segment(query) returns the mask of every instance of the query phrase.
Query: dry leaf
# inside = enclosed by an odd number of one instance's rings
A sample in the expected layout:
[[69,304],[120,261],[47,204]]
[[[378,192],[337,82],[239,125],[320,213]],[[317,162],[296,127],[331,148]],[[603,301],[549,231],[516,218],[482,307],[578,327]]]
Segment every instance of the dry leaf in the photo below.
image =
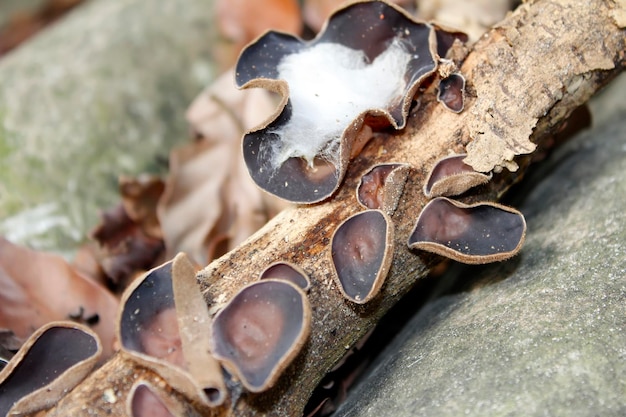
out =
[[103,212],[101,223],[89,234],[100,244],[97,258],[100,265],[111,283],[122,289],[133,279],[136,274],[151,268],[161,257],[164,245],[162,239],[156,239],[146,235],[138,224],[129,217],[122,203],[117,206]]
[[166,189],[159,203],[158,213],[166,247],[166,257],[172,257],[178,252],[184,252],[201,265],[233,248],[263,225],[287,204],[260,191],[250,178],[241,155],[241,137],[245,131],[259,124],[275,110],[276,104],[270,94],[262,90],[239,91],[234,87],[232,70],[221,77],[194,101],[187,113],[188,120],[201,138],[194,142],[173,151],[170,158],[170,175],[167,180]]
[[157,203],[163,192],[165,186],[162,180],[156,177],[148,176],[141,176],[137,178],[121,177],[119,183],[122,202],[117,206],[102,213],[101,223],[90,234],[100,245],[95,256],[105,274],[114,285],[123,289],[126,285],[136,274],[149,269],[160,261],[164,246],[162,238],[162,233],[156,213]]
[[0,329],[0,350],[5,349],[9,351],[17,351],[22,345],[24,341],[16,336],[12,330],[6,329]]
[[100,250],[96,242],[89,242],[80,246],[77,250],[71,263],[72,267],[93,281],[103,286],[107,286],[107,277],[100,263],[99,258]]
[[294,0],[217,0],[215,6],[215,18],[219,34],[225,42],[217,53],[222,68],[226,68],[234,63],[238,54],[244,46],[267,30],[274,29],[296,34],[301,33],[301,20],[298,2]]
[[52,254],[39,252],[15,245],[3,238],[0,239],[0,328],[7,328],[13,331],[17,337],[25,339],[35,330],[48,322],[69,319],[89,324],[102,340],[105,356],[111,353],[114,334],[114,326],[118,303],[117,299],[105,289],[92,281],[74,269],[62,257]]
[[462,31],[468,34],[471,42],[475,41],[493,25],[503,19],[507,12],[511,10],[516,2],[512,0],[466,0],[462,1],[454,0],[417,0],[418,17],[428,21],[433,21]]
[[122,203],[129,218],[136,223],[145,235],[153,238],[162,239],[162,234],[157,216],[156,209],[158,201],[163,193],[165,186],[164,182],[158,177],[147,175],[141,175],[137,178],[123,177],[119,178],[119,186],[122,199]]
[[331,13],[346,1],[342,0],[305,0],[303,8],[303,18],[306,24],[316,33],[320,31],[324,23]]

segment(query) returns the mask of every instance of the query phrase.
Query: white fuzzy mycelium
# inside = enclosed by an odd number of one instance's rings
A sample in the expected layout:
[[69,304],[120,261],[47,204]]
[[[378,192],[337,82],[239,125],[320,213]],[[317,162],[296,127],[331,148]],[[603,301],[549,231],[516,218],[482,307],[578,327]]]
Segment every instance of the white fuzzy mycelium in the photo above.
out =
[[295,54],[286,56],[278,65],[279,78],[286,80],[289,87],[293,113],[288,123],[272,132],[280,135],[281,141],[275,143],[274,155],[272,163],[276,168],[290,157],[301,157],[307,160],[311,167],[316,157],[336,163],[339,157],[337,153],[343,131],[357,116],[369,109],[384,109],[401,97],[406,84],[405,78],[406,66],[413,56],[404,50],[400,42],[394,41],[373,62],[369,62],[363,51],[351,49],[338,43],[320,43]]

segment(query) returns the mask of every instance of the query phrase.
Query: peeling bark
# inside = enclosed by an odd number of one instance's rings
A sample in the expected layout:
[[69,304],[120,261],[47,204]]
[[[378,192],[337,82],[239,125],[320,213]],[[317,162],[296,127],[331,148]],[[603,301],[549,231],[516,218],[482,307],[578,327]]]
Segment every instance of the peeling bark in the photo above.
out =
[[[616,68],[615,56],[619,49],[611,52],[607,33],[598,29],[599,16],[585,15],[586,6],[574,1],[546,1],[522,5],[515,13],[494,27],[488,38],[484,38],[477,43],[472,53],[464,63],[462,70],[473,83],[476,100],[470,110],[469,135],[472,140],[467,147],[468,156],[465,162],[478,171],[485,172],[504,167],[514,171],[517,167],[513,159],[516,155],[532,153],[536,146],[531,137],[539,121],[555,107],[562,107],[561,100],[578,102],[591,94],[587,90],[593,83],[588,83],[586,79],[604,71],[609,72]],[[612,23],[605,14],[605,26]],[[587,13],[593,13],[593,9],[588,9]]]
[[[429,170],[438,159],[452,153],[469,152],[467,162],[480,171],[499,170],[504,167],[517,172],[502,172],[463,201],[495,200],[524,173],[535,149],[546,145],[571,112],[622,70],[626,62],[625,6],[623,1],[596,0],[584,2],[569,0],[545,0],[525,3],[476,43],[461,67],[468,86],[465,111],[459,114],[449,112],[436,102],[434,93],[417,97],[422,106],[410,115],[408,126],[401,132],[378,134],[351,163],[342,186],[331,200],[311,206],[285,210],[239,247],[210,264],[198,274],[208,306],[214,312],[244,286],[258,279],[259,273],[272,263],[283,260],[294,263],[309,273],[312,284],[309,297],[313,311],[311,335],[303,350],[272,390],[261,394],[234,396],[236,401],[214,410],[203,410],[206,415],[241,416],[269,415],[282,416],[300,415],[312,391],[323,376],[379,319],[396,302],[438,262],[439,258],[408,250],[406,242],[420,210],[427,203],[421,189]],[[346,218],[362,209],[355,196],[359,179],[372,165],[387,162],[407,162],[412,168],[393,219],[395,229],[394,256],[388,277],[379,296],[362,306],[344,300],[331,275],[329,243],[334,230]],[[150,373],[118,355],[93,374],[58,404],[48,415],[125,415],[123,404],[135,375]],[[112,388],[120,401],[108,403],[102,391]],[[156,384],[165,384],[157,375],[151,375]]]

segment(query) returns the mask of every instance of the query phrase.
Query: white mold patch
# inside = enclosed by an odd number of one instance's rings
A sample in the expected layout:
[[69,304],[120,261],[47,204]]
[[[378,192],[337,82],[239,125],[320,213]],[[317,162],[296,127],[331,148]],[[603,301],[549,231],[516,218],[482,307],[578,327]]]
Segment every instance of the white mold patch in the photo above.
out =
[[320,43],[295,54],[286,56],[278,66],[279,78],[288,82],[292,107],[292,116],[288,123],[272,132],[278,134],[281,140],[271,152],[274,156],[271,162],[277,168],[290,157],[303,157],[312,167],[313,161],[316,157],[336,163],[339,157],[337,153],[342,133],[354,119],[364,112],[371,109],[387,109],[402,99],[406,85],[405,75],[408,62],[415,57],[405,51],[399,40],[394,40],[386,50],[370,63],[363,51],[352,49],[337,43]]

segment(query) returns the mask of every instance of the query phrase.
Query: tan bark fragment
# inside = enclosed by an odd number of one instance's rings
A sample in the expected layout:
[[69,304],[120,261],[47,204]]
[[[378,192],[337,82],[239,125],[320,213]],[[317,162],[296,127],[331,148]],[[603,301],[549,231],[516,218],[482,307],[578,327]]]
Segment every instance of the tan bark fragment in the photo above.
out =
[[[605,48],[604,36],[606,32],[597,29],[599,19],[589,18],[590,9],[583,7],[580,1],[563,1],[547,1],[525,4],[496,27],[476,44],[473,52],[463,64],[462,71],[472,82],[472,91],[477,100],[469,111],[473,114],[469,126],[469,135],[473,140],[467,147],[468,158],[464,161],[478,171],[485,172],[502,167],[516,170],[514,156],[531,153],[536,145],[529,139],[540,117],[544,117],[561,99],[572,81],[585,74],[614,68],[614,51]],[[604,25],[610,25],[605,13]]]
[[610,15],[613,19],[616,25],[621,28],[626,28],[626,0],[615,0],[615,7],[610,13]]

